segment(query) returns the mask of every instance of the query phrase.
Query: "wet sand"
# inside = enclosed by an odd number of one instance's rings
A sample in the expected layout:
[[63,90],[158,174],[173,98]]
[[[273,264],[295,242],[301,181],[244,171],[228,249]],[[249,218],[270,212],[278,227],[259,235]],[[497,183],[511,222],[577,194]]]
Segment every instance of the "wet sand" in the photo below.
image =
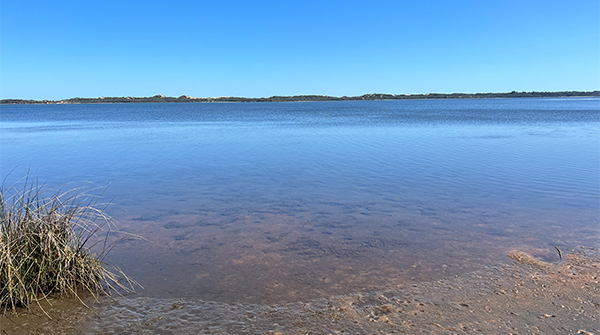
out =
[[140,297],[127,297],[114,300],[104,299],[94,306],[94,314],[70,299],[59,299],[47,310],[54,319],[50,320],[36,307],[29,312],[21,311],[17,315],[9,314],[0,318],[2,334],[65,334],[88,333],[118,334],[123,333],[198,334],[390,334],[395,333],[482,334],[600,334],[600,249],[582,247],[564,252],[564,261],[547,263],[520,252],[512,252],[508,254],[514,263],[436,281],[396,288],[374,293],[358,293],[308,301],[274,305],[244,304],[228,304],[201,300]]

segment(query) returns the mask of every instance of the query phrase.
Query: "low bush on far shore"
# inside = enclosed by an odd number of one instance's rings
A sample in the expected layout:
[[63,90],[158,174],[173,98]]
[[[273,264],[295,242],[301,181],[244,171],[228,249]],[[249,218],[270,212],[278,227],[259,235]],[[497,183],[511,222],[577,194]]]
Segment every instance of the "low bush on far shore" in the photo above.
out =
[[82,194],[82,189],[78,188],[64,192],[56,191],[25,179],[23,188],[9,187],[0,190],[0,315],[8,309],[14,310],[18,307],[27,307],[56,295],[64,294],[79,297],[90,294],[96,299],[102,294],[114,292],[132,292],[137,283],[128,278],[119,268],[108,266],[104,261],[107,254],[119,239],[119,232],[111,218],[105,214],[104,208],[99,208],[98,197]]

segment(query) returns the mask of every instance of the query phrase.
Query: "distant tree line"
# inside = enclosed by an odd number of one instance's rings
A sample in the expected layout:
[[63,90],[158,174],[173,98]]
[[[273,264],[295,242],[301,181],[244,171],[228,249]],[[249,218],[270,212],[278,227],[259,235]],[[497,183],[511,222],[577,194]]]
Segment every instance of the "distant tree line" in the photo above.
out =
[[79,104],[102,103],[161,103],[194,102],[202,103],[211,102],[289,102],[312,101],[347,101],[370,100],[396,100],[419,99],[466,99],[489,98],[524,98],[547,97],[570,97],[593,96],[600,96],[600,91],[588,91],[530,92],[519,92],[514,91],[506,93],[455,93],[449,94],[439,93],[417,94],[401,94],[397,95],[376,93],[372,94],[366,94],[359,96],[346,96],[338,97],[322,95],[275,96],[264,98],[226,97],[202,98],[197,98],[184,95],[177,97],[168,97],[161,95],[157,95],[150,97],[122,97],[74,98],[62,100],[34,100],[12,99],[4,99],[0,100],[0,104]]

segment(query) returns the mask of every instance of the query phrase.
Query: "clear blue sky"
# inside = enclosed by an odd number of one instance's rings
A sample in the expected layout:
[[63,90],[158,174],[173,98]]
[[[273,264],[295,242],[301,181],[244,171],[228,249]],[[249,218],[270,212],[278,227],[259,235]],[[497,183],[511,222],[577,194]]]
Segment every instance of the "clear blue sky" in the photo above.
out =
[[59,1],[2,0],[0,10],[0,98],[43,99],[58,99],[75,97],[168,95],[261,97],[277,95],[320,94],[340,96],[370,93],[426,93],[585,90],[600,90],[600,2],[596,0],[550,1],[425,1],[165,1]]

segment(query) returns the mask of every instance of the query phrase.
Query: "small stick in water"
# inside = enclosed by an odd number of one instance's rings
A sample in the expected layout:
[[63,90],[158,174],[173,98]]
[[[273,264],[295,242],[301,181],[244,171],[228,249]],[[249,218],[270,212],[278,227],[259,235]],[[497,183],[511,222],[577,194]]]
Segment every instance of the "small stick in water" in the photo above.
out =
[[558,254],[561,261],[562,259],[562,252],[558,247],[554,246],[555,248],[558,252]]

